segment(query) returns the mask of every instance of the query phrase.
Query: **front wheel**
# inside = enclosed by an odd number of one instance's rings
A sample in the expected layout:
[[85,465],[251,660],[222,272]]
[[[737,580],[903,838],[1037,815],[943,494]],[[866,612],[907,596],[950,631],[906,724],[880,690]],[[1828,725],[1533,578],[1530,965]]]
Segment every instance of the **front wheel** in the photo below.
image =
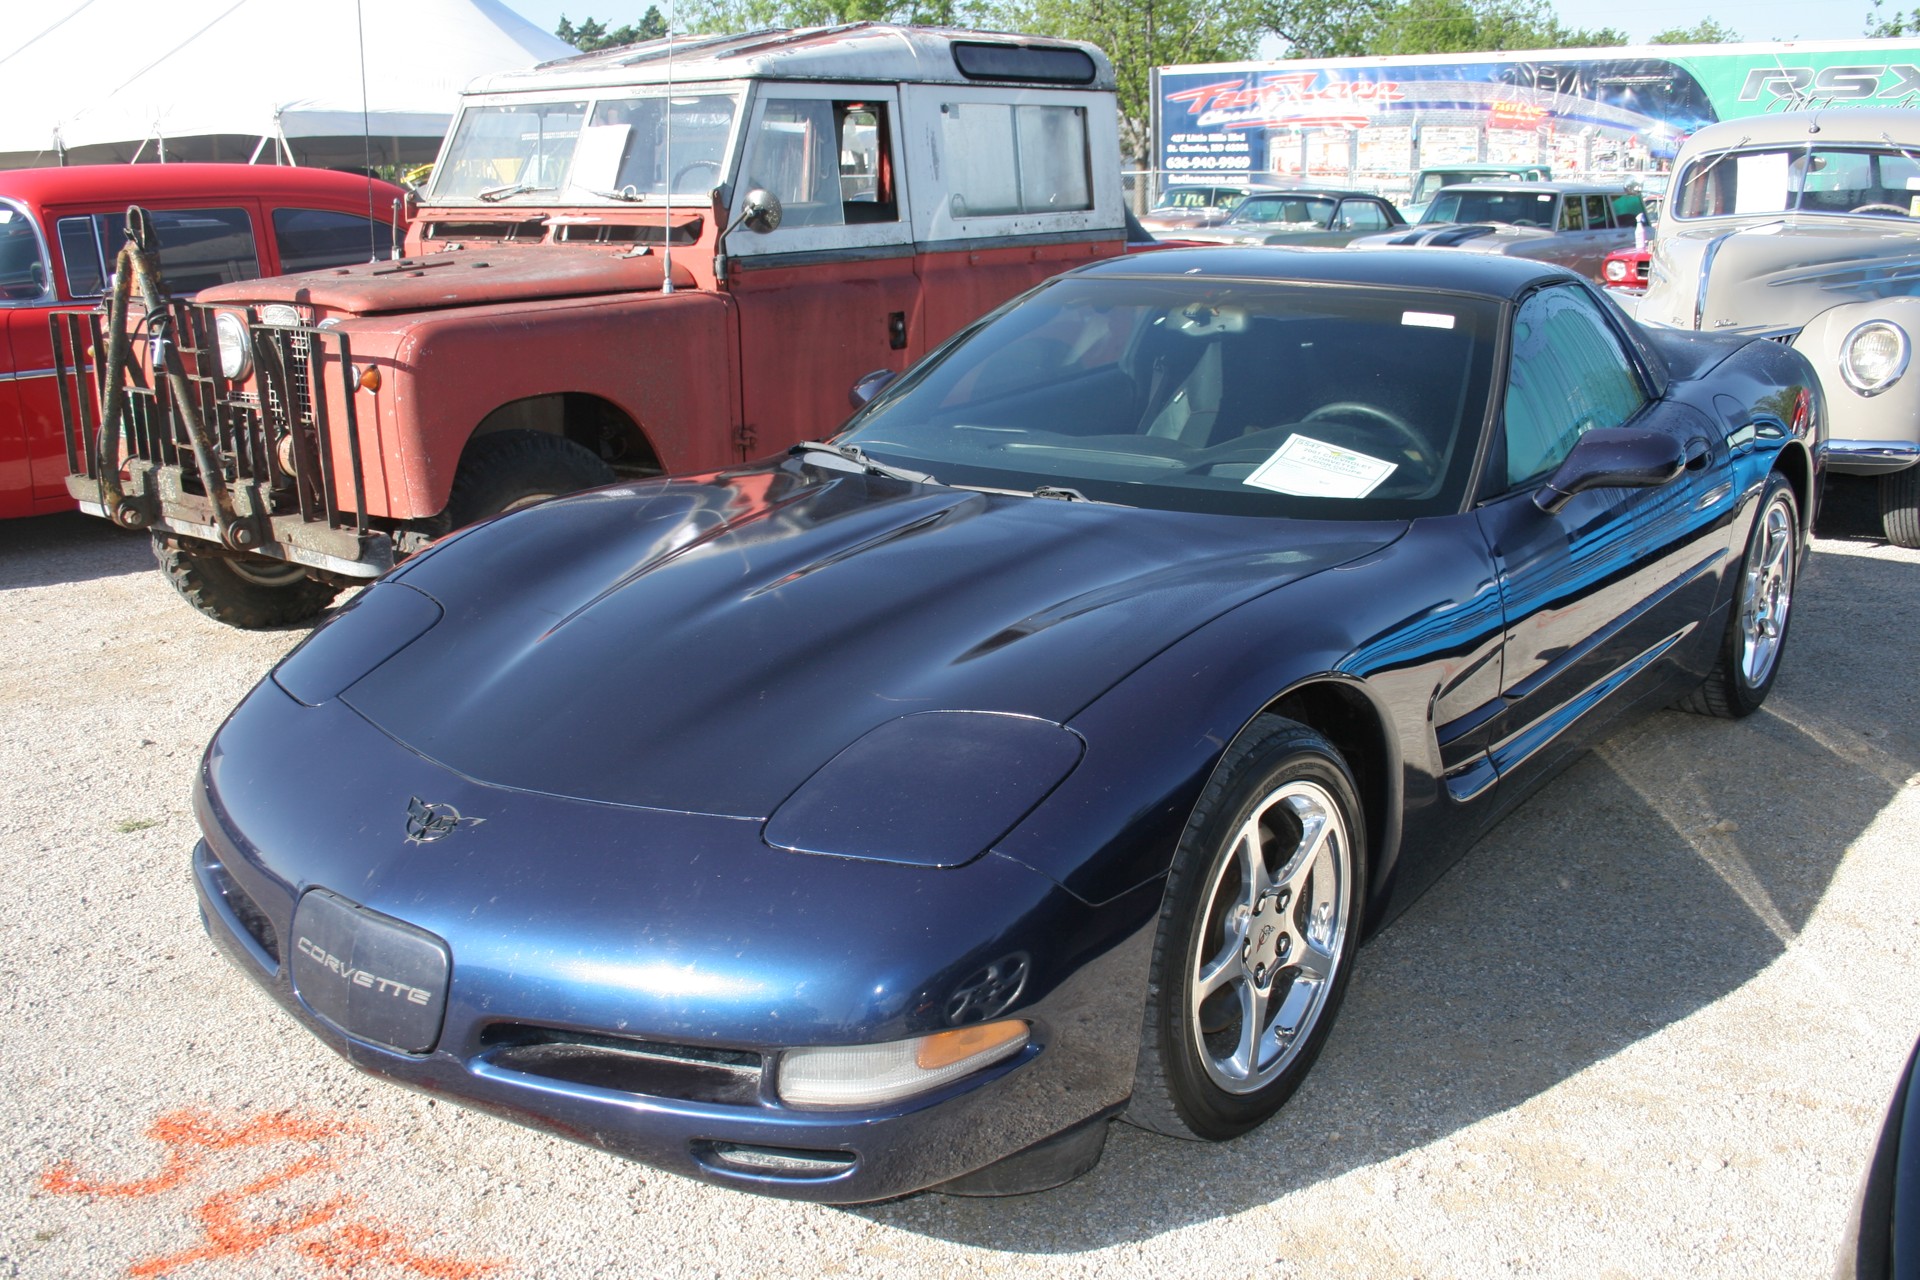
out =
[[1189,822],[1169,877],[1152,964],[1140,1064],[1127,1119],[1143,1127],[1175,1137],[1221,1140],[1246,1132],[1270,1117],[1299,1086],[1328,1036],[1351,972],[1365,892],[1364,821],[1352,775],[1333,744],[1307,726],[1269,715],[1257,721],[1223,759]]
[[561,436],[517,429],[483,436],[471,443],[456,472],[447,508],[448,528],[459,528],[497,514],[513,511],[553,497],[614,482],[616,476],[608,464],[586,448]]
[[1744,555],[1730,617],[1715,664],[1703,684],[1678,704],[1681,709],[1723,718],[1742,718],[1760,709],[1775,680],[1787,634],[1800,551],[1800,528],[1797,499],[1789,482],[1777,471],[1769,477]]
[[1889,543],[1904,548],[1920,548],[1920,464],[1881,476],[1878,485],[1878,499],[1884,535]]
[[161,571],[175,590],[197,610],[221,623],[243,629],[257,630],[305,623],[319,616],[337,595],[338,587],[312,579],[300,565],[269,558],[192,548],[156,535],[152,546]]

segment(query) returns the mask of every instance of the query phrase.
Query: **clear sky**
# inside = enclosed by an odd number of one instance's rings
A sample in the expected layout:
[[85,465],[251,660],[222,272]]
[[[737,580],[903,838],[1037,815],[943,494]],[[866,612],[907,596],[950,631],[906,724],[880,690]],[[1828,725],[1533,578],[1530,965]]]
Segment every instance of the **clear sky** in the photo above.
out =
[[[1844,40],[1862,36],[1874,11],[1869,0],[1559,0],[1554,5],[1562,22],[1571,28],[1590,29],[1610,26],[1624,31],[1636,44],[1671,26],[1692,26],[1710,17],[1751,41],[1788,40]],[[505,5],[551,32],[563,14],[577,23],[591,17],[614,27],[637,20],[653,1],[666,13],[667,0],[504,0]],[[1911,11],[1916,0],[1887,0],[1886,11]]]

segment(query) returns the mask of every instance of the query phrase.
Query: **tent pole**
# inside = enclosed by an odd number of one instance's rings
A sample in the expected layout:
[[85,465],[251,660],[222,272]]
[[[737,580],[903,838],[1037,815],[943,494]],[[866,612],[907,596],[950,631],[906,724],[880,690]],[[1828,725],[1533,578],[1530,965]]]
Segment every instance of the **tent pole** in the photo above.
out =
[[258,141],[247,163],[251,165],[257,163],[261,153],[265,148],[271,139],[266,136],[262,136]]

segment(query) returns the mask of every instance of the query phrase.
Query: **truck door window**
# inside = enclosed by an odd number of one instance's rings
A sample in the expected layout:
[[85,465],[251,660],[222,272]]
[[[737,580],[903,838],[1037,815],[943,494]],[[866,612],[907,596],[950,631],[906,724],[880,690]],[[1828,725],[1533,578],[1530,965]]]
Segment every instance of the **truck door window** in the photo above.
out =
[[956,218],[1092,209],[1093,203],[1085,108],[1047,105],[1011,105],[975,102],[941,103],[942,151],[951,174],[950,212]]
[[831,226],[899,220],[891,168],[887,111],[885,103],[774,97],[766,101],[744,171],[747,188],[767,189],[780,199],[783,207],[782,226]]
[[389,258],[393,246],[391,225],[369,221],[366,217],[324,210],[280,208],[271,213],[282,273],[290,274]]
[[[150,210],[158,240],[162,277],[171,295],[183,297],[214,285],[256,278],[261,274],[251,218],[243,208],[196,209]],[[125,239],[124,213],[97,213],[89,216],[61,219],[57,225],[71,293],[77,298],[104,294],[106,274]]]

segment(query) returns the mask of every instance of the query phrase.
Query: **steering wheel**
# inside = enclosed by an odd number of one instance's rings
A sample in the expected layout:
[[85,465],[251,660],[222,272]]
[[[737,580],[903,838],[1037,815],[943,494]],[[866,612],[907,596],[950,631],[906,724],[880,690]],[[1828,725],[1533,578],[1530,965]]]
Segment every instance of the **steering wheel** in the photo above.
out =
[[1398,437],[1406,453],[1413,461],[1426,468],[1430,475],[1437,475],[1440,469],[1439,461],[1425,437],[1403,419],[1380,407],[1359,402],[1331,402],[1315,409],[1302,420],[1302,424],[1338,417],[1364,418],[1387,427]]
[[713,177],[716,181],[721,170],[717,161],[701,159],[691,162],[683,167],[675,174],[671,186],[673,193],[683,190],[684,181],[688,175],[697,170],[704,168],[712,170]]
[[1850,214],[1885,212],[1904,217],[1910,216],[1910,210],[1895,204],[1882,202],[1875,202],[1862,205],[1849,210]]

